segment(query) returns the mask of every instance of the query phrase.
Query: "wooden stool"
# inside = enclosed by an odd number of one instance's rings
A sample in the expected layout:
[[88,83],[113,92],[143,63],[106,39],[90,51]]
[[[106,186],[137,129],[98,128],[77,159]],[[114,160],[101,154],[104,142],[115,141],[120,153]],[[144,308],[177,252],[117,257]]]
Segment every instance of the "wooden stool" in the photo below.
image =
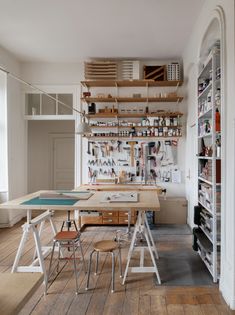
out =
[[108,240],[104,240],[97,242],[94,244],[94,248],[90,255],[88,273],[87,279],[87,283],[86,290],[90,289],[89,288],[89,284],[91,268],[92,258],[94,252],[96,252],[96,260],[95,275],[97,274],[98,266],[99,253],[101,252],[104,253],[111,253],[112,259],[112,287],[111,291],[113,294],[114,290],[114,281],[115,261],[115,256],[114,251],[117,250],[119,251],[119,263],[120,277],[122,277],[122,268],[121,253],[121,249],[118,243],[114,241]]
[[[83,264],[84,270],[86,273],[86,268],[84,258],[80,237],[81,233],[77,231],[60,231],[54,236],[53,243],[52,253],[51,255],[49,268],[47,280],[45,288],[45,294],[47,294],[47,290],[51,269],[52,263],[55,247],[57,245],[59,245],[58,255],[57,272],[58,274],[59,265],[59,261],[62,260],[69,260],[73,259],[76,284],[76,294],[78,294],[78,279],[76,261],[75,253],[78,247],[80,248]],[[72,249],[72,255],[69,257],[60,257],[60,253],[61,247],[73,248]]]

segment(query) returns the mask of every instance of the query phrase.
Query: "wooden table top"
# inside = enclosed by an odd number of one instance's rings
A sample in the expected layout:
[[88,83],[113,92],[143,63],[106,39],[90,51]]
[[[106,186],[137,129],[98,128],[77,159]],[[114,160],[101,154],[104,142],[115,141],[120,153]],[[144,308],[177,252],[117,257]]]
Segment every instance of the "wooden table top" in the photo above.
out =
[[[138,191],[138,202],[112,202],[110,203],[106,202],[102,202],[106,193],[106,191],[96,191],[92,197],[91,197],[87,200],[80,200],[77,204],[77,209],[86,210],[97,210],[102,211],[100,210],[106,211],[104,210],[112,211],[110,210],[122,211],[126,211],[127,209],[134,210],[147,210],[156,211],[160,210],[160,206],[158,196],[156,192],[157,191]],[[119,190],[115,190],[116,193]]]
[[[123,202],[111,203],[103,202],[102,201],[106,192],[104,191],[94,191],[94,194],[87,200],[80,200],[72,205],[50,205],[52,204],[44,205],[23,205],[22,203],[31,199],[37,197],[41,194],[48,191],[39,191],[4,203],[0,205],[0,209],[16,209],[47,210],[47,209],[54,210],[97,210],[102,211],[109,210],[125,211],[130,209],[133,210],[145,210],[158,211],[160,208],[158,197],[156,191],[145,191],[140,190],[142,191],[138,191],[138,202],[131,202],[127,203]],[[114,190],[117,192],[120,190]],[[135,189],[132,190],[135,191]]]

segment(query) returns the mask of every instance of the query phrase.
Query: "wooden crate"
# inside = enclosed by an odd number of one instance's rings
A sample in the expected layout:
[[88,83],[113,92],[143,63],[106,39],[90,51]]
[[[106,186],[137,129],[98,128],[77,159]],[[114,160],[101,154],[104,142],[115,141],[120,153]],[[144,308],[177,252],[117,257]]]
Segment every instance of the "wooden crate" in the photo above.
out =
[[147,80],[161,81],[165,81],[166,79],[166,65],[160,65],[162,66],[156,65],[152,65],[154,66],[144,66],[144,79]]
[[85,80],[116,80],[117,78],[117,62],[115,61],[92,61],[90,62],[85,62],[84,65],[84,74]]

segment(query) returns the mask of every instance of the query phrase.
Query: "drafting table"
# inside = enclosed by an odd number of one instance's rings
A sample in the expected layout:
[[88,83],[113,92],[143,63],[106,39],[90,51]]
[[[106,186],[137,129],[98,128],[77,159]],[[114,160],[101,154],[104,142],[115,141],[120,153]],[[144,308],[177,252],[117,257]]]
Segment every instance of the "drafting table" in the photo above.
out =
[[[128,272],[149,272],[156,273],[157,278],[159,283],[161,283],[157,267],[156,260],[159,256],[150,231],[145,211],[158,211],[160,208],[157,192],[153,191],[138,191],[138,202],[131,202],[127,203],[119,202],[103,202],[105,191],[94,191],[94,194],[87,200],[75,200],[71,199],[65,200],[64,199],[60,200],[43,199],[41,203],[37,201],[39,196],[44,191],[39,191],[5,203],[0,205],[0,208],[5,209],[27,209],[27,221],[23,226],[23,234],[21,240],[12,269],[12,272],[40,272],[44,274],[44,282],[47,276],[44,262],[44,258],[51,252],[51,246],[41,246],[40,236],[44,222],[49,219],[54,236],[57,232],[52,218],[53,214],[53,211],[67,210],[81,210],[114,211],[130,211],[134,210],[138,211],[138,215],[128,254],[126,267],[123,280],[124,285]],[[19,262],[28,234],[31,230],[34,237],[37,255],[37,258],[33,257],[32,265],[26,266],[19,266]],[[140,251],[140,265],[136,267],[129,267],[130,262],[133,252],[137,250]],[[139,232],[146,238],[147,246],[136,247],[135,244],[136,237]],[[144,267],[144,254],[145,250],[148,250],[150,254],[153,266],[149,267]],[[32,210],[45,210],[43,213],[32,219]],[[38,224],[40,224],[40,229],[36,228]]]

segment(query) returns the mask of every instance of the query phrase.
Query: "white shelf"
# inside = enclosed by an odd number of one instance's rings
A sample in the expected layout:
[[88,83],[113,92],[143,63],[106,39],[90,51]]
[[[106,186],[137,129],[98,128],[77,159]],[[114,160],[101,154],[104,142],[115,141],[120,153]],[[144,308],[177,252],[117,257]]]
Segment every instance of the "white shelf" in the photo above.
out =
[[199,255],[205,264],[207,268],[213,277],[212,266],[212,264],[210,267],[210,265],[202,256],[200,252],[198,252]]
[[199,176],[198,179],[199,180],[208,184],[212,186],[214,184],[212,182],[207,180],[208,179],[204,179],[204,178]]
[[207,133],[209,134],[206,134],[198,136],[198,140],[199,139],[207,137],[211,137],[212,135],[212,133]]
[[201,202],[199,201],[197,202],[204,208],[213,216],[214,215],[211,209],[210,209]]
[[210,82],[202,92],[198,95],[198,99],[199,99],[204,95],[208,93],[210,92],[208,91],[210,91],[212,87],[212,83]]
[[209,115],[210,112],[212,112],[212,107],[210,108],[202,114],[198,116],[198,119],[211,117],[212,113]]
[[201,230],[202,230],[207,237],[211,242],[213,245],[213,241],[212,238],[209,233],[209,231],[208,233],[204,227],[200,225]]

